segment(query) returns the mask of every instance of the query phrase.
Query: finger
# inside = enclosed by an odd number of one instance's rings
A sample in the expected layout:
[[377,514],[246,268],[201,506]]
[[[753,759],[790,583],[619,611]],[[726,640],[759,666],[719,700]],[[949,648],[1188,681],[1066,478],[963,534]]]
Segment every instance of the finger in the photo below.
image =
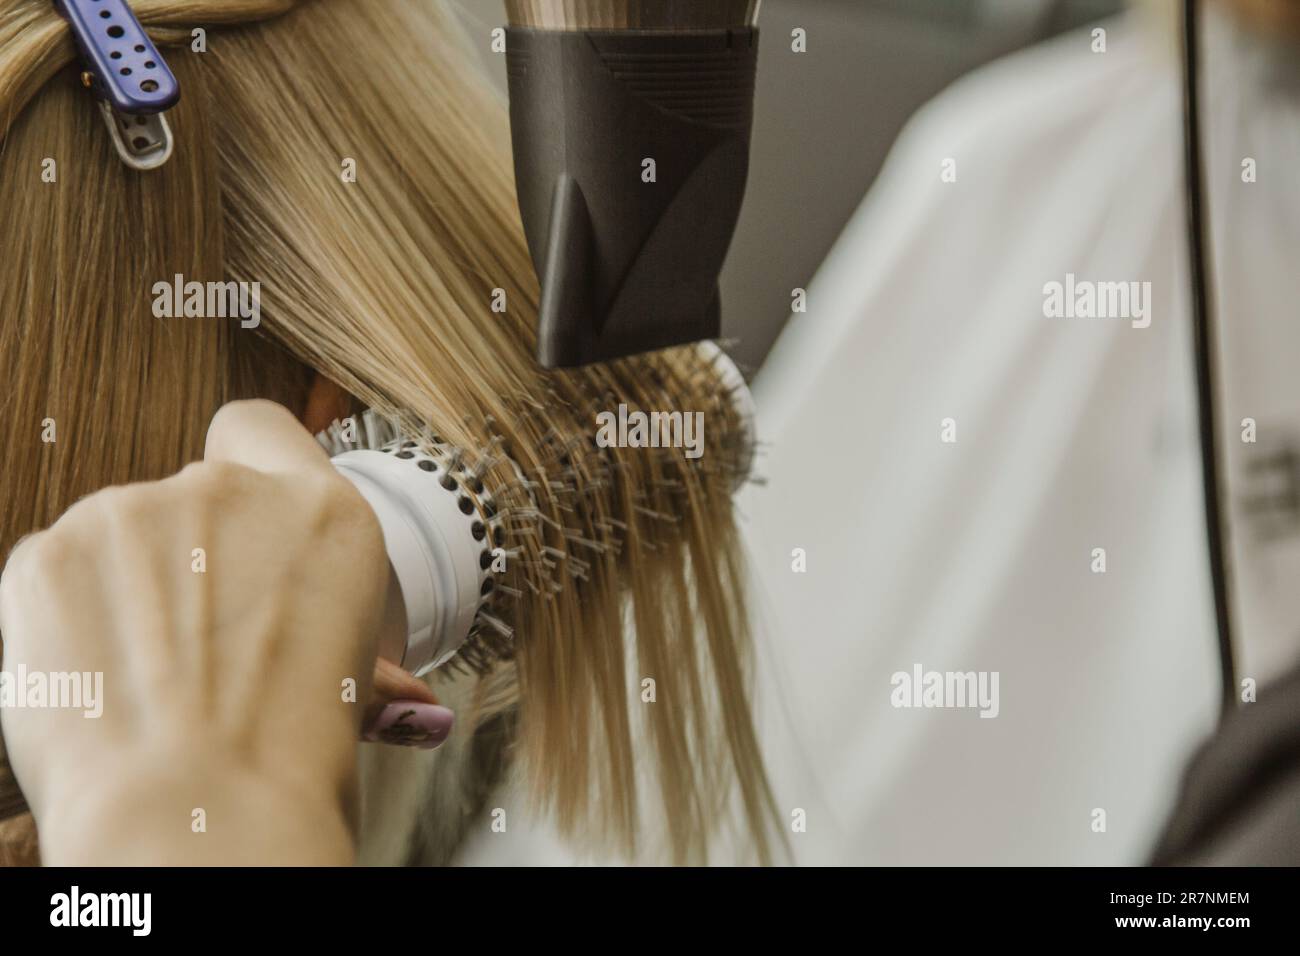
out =
[[316,440],[286,408],[273,402],[262,400],[232,402],[219,409],[209,425],[204,460],[237,463],[265,472],[294,472],[329,469],[328,456]]
[[454,713],[449,709],[439,705],[435,694],[421,681],[394,664],[381,658],[377,661],[374,673],[372,697],[364,718],[362,739],[431,749],[441,744],[446,738],[454,721]]
[[454,722],[454,714],[449,708],[420,701],[397,700],[390,702],[382,708],[373,723],[363,732],[362,739],[368,742],[379,742],[422,749],[433,749],[444,743],[449,736]]
[[397,665],[383,658],[378,658],[374,670],[372,696],[366,715],[368,719],[373,717],[384,705],[393,700],[402,699],[424,702],[435,705],[439,703],[437,696],[425,683]]
[[[7,609],[13,586],[13,578],[21,564],[20,554],[33,547],[40,533],[35,532],[22,536],[11,549],[4,566],[0,571],[0,636],[7,630],[14,632],[11,621],[6,627]],[[3,641],[0,641],[0,659],[3,659]]]
[[23,535],[14,543],[10,550],[6,563],[13,562],[24,544],[32,541],[40,532],[33,531]]

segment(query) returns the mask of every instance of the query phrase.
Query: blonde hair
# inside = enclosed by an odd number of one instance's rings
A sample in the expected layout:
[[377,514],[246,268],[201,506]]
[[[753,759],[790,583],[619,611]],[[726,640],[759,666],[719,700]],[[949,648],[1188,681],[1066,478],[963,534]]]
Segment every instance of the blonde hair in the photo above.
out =
[[[460,718],[457,735],[489,728],[488,750],[508,746],[522,758],[536,803],[553,811],[560,827],[633,852],[639,822],[638,785],[654,780],[673,862],[700,862],[717,823],[736,815],[760,862],[769,862],[774,809],[749,710],[743,571],[730,497],[737,468],[737,418],[708,361],[689,347],[575,371],[543,372],[534,361],[537,291],[515,204],[504,105],[482,80],[441,4],[392,0],[135,0],[133,7],[181,81],[182,100],[170,115],[177,149],[163,169],[142,175],[123,166],[79,77],[68,29],[46,0],[0,0],[0,192],[10,206],[0,225],[0,373],[7,383],[0,437],[9,459],[0,523],[0,549],[58,516],[76,498],[108,484],[162,477],[201,455],[205,426],[217,406],[238,396],[269,396],[300,412],[315,369],[367,405],[434,431],[470,451],[503,447],[524,474],[493,458],[485,482],[536,502],[536,529],[511,541],[520,553],[505,581],[522,594],[507,612],[515,637],[473,648],[475,708]],[[676,449],[594,448],[594,410],[633,407],[706,412],[709,442],[698,462]],[[216,319],[154,319],[150,286],[180,273],[188,280],[260,281],[263,326],[256,333]],[[188,48],[195,27],[209,29],[207,53]],[[655,704],[639,700],[645,677],[655,679]],[[45,159],[56,161],[57,183],[40,180]],[[339,177],[343,159],[355,160],[355,183]],[[506,313],[490,309],[496,289],[505,290]],[[634,759],[642,732],[653,761]],[[56,442],[41,441],[47,421],[56,429]]]

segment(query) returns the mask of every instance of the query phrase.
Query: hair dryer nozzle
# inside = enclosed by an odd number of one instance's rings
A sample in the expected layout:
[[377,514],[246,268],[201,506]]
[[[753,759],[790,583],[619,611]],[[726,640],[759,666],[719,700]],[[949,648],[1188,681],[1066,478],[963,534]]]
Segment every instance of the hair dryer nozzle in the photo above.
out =
[[757,28],[747,27],[680,32],[631,30],[542,30],[513,27],[508,32],[511,117],[518,198],[532,258],[542,285],[538,358],[545,367],[570,367],[717,337],[720,333],[719,277],[739,216],[747,180],[757,52]]

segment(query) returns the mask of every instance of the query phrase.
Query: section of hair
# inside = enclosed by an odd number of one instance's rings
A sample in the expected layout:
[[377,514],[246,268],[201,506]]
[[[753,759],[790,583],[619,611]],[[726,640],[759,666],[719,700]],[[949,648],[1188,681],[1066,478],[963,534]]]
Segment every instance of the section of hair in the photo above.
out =
[[[514,638],[492,649],[505,668],[461,722],[461,732],[488,725],[498,750],[509,726],[538,802],[552,809],[565,832],[634,851],[641,790],[655,793],[672,861],[702,861],[710,834],[731,818],[731,794],[759,861],[768,861],[774,813],[749,713],[743,579],[730,496],[735,470],[735,414],[707,362],[691,347],[575,371],[544,373],[533,360],[538,293],[515,205],[506,114],[441,3],[392,0],[289,2],[135,2],[134,9],[168,57],[183,94],[171,117],[177,148],[166,168],[138,175],[117,160],[90,97],[80,87],[65,27],[42,0],[0,1],[0,118],[12,121],[0,155],[0,192],[16,205],[0,222],[0,372],[5,376],[1,440],[10,455],[0,513],[0,548],[50,521],[79,496],[107,484],[159,477],[200,455],[207,419],[228,398],[260,394],[299,407],[311,368],[328,375],[367,405],[444,436],[474,455],[497,448],[509,451],[527,483],[498,455],[491,458],[484,482],[534,502],[539,518],[505,543],[516,552],[503,583],[522,594],[508,612]],[[188,279],[260,282],[262,324],[255,332],[218,320],[153,318],[150,286],[179,273]],[[706,413],[704,454],[689,460],[680,448],[596,448],[595,413],[631,409]],[[58,160],[58,185],[39,182],[45,157]],[[209,29],[205,54],[189,49],[194,27]],[[498,757],[479,748],[472,763],[500,772]],[[643,677],[655,680],[656,702],[641,702]],[[57,444],[41,442],[45,419],[56,421]],[[654,761],[634,762],[641,734]],[[492,311],[500,289],[508,310]]]

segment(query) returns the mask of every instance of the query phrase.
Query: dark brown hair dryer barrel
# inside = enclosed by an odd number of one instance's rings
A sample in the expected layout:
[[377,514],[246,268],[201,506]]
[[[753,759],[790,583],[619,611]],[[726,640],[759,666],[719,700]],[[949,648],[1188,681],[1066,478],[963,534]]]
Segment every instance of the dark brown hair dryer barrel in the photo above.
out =
[[513,144],[517,194],[531,256],[542,287],[538,342],[538,361],[547,368],[578,366],[718,337],[722,328],[718,279],[738,221],[747,182],[757,59],[756,1],[689,3],[682,0],[511,0],[507,43]]

